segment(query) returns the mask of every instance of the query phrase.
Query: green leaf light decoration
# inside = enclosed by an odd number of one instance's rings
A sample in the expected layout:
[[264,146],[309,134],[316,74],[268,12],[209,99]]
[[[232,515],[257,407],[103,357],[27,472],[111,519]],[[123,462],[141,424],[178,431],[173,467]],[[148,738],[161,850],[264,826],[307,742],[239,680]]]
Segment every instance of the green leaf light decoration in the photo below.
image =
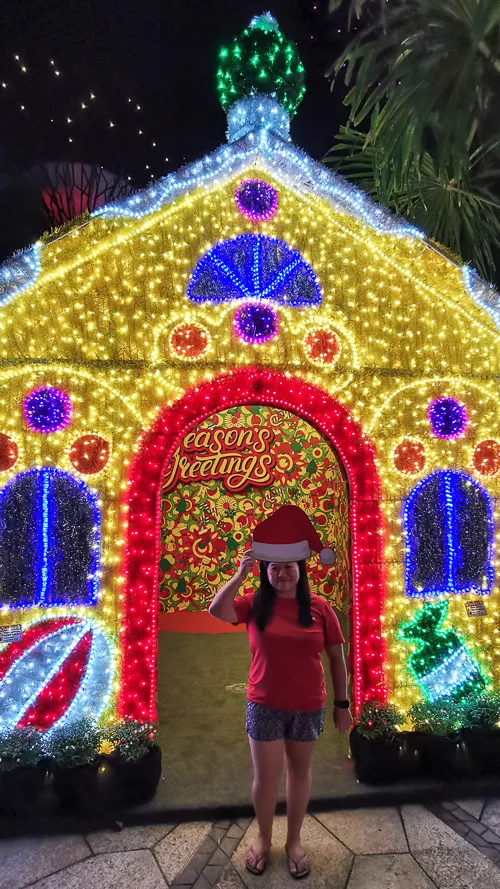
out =
[[291,116],[295,114],[305,92],[305,72],[295,44],[284,37],[275,18],[269,12],[254,18],[240,36],[236,37],[229,47],[222,47],[219,53],[219,66],[217,72],[217,92],[223,108],[227,111],[236,101],[250,96],[267,95],[275,97],[278,102]]

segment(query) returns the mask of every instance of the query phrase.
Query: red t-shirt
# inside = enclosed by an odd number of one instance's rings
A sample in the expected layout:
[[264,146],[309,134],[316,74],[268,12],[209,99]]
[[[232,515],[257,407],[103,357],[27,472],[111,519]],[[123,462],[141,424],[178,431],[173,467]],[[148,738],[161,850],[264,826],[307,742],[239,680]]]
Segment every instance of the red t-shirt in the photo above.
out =
[[311,594],[311,611],[314,624],[307,628],[299,624],[296,598],[276,597],[272,616],[263,633],[258,629],[253,617],[249,617],[255,593],[248,593],[236,599],[234,605],[239,623],[246,623],[250,642],[251,662],[247,699],[273,709],[301,711],[313,711],[321,709],[326,704],[326,686],[321,654],[324,649],[344,642],[338,619],[329,603],[321,596]]

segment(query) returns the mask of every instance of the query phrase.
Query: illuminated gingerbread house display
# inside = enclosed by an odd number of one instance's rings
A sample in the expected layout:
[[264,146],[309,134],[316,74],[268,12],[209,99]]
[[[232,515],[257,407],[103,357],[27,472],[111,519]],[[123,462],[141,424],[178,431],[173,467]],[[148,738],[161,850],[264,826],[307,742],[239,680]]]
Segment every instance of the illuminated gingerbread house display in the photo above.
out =
[[0,649],[0,729],[6,733],[31,724],[47,733],[88,716],[103,724],[128,717],[146,722],[156,717],[156,653],[159,627],[203,632],[212,620],[206,609],[217,587],[232,574],[257,522],[285,502],[300,504],[337,557],[334,568],[310,560],[313,584],[351,623],[350,658],[356,707],[370,699],[395,702],[404,712],[419,699],[435,700],[498,685],[500,666],[498,590],[495,555],[500,464],[500,412],[497,381],[500,370],[500,301],[495,291],[416,230],[302,152],[290,139],[289,126],[304,91],[304,71],[295,49],[269,14],[258,17],[221,53],[217,85],[228,119],[227,144],[122,202],[107,206],[13,257],[0,271],[0,582],[2,641]]

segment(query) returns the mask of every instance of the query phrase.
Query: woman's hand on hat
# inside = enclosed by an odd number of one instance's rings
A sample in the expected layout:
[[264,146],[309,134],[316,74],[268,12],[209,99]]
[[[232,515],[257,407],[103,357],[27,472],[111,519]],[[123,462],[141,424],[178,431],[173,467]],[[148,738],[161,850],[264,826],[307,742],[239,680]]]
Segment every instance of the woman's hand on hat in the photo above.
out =
[[240,562],[240,566],[238,571],[238,575],[244,579],[245,579],[252,570],[256,563],[256,560],[251,550],[249,550],[244,553],[242,558]]

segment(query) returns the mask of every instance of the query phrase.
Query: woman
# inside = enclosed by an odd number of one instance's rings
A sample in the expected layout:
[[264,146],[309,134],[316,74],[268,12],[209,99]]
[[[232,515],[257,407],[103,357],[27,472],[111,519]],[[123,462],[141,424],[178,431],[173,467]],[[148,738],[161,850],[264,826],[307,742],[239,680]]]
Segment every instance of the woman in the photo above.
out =
[[315,745],[323,726],[326,697],[326,687],[320,652],[326,649],[329,659],[335,697],[333,716],[335,725],[340,732],[347,732],[352,721],[347,698],[347,676],[342,645],[344,641],[338,620],[332,608],[324,598],[310,593],[305,562],[260,562],[260,586],[258,592],[234,598],[256,562],[250,550],[243,555],[238,572],[216,595],[209,609],[214,617],[233,624],[246,623],[250,641],[251,657],[246,724],[254,767],[253,800],[259,827],[259,834],[246,859],[246,866],[252,873],[263,874],[271,847],[273,821],[284,758],[286,766],[287,816],[288,825],[286,848],[290,873],[295,878],[305,877],[311,870],[300,840],[300,834],[310,795],[310,762]]

